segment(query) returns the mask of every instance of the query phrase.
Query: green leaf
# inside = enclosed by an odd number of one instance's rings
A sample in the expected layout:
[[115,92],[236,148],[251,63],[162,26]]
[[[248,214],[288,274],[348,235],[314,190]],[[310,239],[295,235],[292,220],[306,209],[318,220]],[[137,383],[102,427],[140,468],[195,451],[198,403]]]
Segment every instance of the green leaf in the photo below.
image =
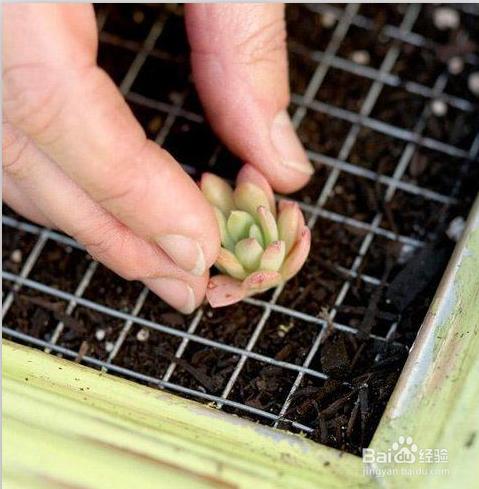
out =
[[211,173],[206,173],[202,175],[200,185],[201,191],[212,205],[219,208],[227,217],[233,208],[235,207],[233,196],[233,190],[227,182],[221,178]]
[[276,209],[274,196],[273,191],[269,183],[262,173],[258,170],[251,164],[245,164],[241,169],[237,177],[236,182],[236,186],[245,183],[250,183],[260,188],[265,194],[268,200],[269,204],[269,209],[276,218]]
[[288,254],[294,245],[298,238],[298,229],[301,215],[301,211],[297,203],[289,201],[283,201],[280,207],[278,222],[279,238],[285,242],[286,248],[286,254]]
[[278,271],[283,263],[285,258],[285,245],[284,241],[275,241],[268,246],[264,252],[261,258],[260,265],[260,270],[267,271]]
[[255,238],[261,246],[263,249],[265,246],[263,235],[260,228],[257,224],[253,224],[250,229],[249,232],[249,237],[251,238]]
[[285,260],[280,270],[282,277],[286,281],[293,277],[302,267],[309,253],[311,244],[311,234],[308,227],[304,226],[297,241]]
[[268,289],[276,286],[282,282],[282,277],[280,273],[272,271],[258,271],[251,274],[243,281],[242,286],[247,292],[248,294],[252,294],[264,291]]
[[234,192],[234,200],[236,207],[247,212],[256,218],[257,218],[257,211],[258,207],[263,206],[271,211],[268,198],[263,190],[259,187],[249,182],[241,182],[236,188]]
[[233,253],[228,250],[224,248],[220,248],[219,254],[215,264],[222,272],[227,274],[232,277],[240,280],[244,279],[248,274],[244,268]]
[[235,210],[231,212],[229,217],[227,221],[227,229],[230,235],[235,242],[248,237],[250,228],[254,224],[254,220],[252,216],[246,212],[238,210]]
[[257,212],[259,221],[262,231],[264,237],[265,245],[267,246],[273,242],[278,240],[278,229],[275,218],[269,210],[265,206],[260,206]]
[[255,238],[248,238],[240,241],[236,244],[235,249],[235,254],[238,259],[243,266],[248,270],[253,271],[258,269],[260,262],[262,256],[264,251],[263,249]]
[[229,234],[227,228],[226,219],[224,215],[220,209],[214,206],[214,211],[219,230],[220,234],[221,242],[222,246],[233,252],[235,243]]

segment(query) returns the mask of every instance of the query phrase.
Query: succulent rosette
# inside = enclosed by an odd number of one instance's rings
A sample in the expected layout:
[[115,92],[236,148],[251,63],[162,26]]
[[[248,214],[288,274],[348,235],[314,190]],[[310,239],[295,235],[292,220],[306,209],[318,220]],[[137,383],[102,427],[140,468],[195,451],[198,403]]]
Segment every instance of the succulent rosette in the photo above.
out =
[[209,202],[213,205],[221,236],[221,248],[215,266],[222,274],[211,277],[206,294],[208,301],[212,307],[221,307],[235,303],[247,296],[262,292],[288,280],[296,274],[303,265],[309,253],[311,238],[309,229],[305,224],[303,215],[297,203],[286,200],[280,200],[277,209],[272,189],[265,177],[251,165],[247,164],[239,172],[234,191],[226,181],[211,173],[203,174],[200,184],[201,190]]

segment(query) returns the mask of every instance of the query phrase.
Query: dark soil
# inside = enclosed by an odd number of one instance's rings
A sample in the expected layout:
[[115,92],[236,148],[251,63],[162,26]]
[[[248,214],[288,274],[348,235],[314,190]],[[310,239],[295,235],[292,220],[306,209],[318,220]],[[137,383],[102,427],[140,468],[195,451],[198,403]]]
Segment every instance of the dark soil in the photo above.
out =
[[[324,101],[330,101],[340,108],[346,109],[354,112],[358,112],[368,93],[372,84],[372,80],[337,69],[331,68],[325,77],[317,94],[316,99]],[[337,87],[344,87],[342,90]]]
[[[327,380],[304,374],[279,426],[293,432],[292,421],[311,427],[313,440],[356,454],[369,444],[400,373],[454,246],[444,231],[457,215],[466,218],[479,183],[479,162],[458,158],[418,145],[401,180],[458,199],[458,205],[447,205],[398,189],[389,203],[384,202],[385,186],[373,180],[341,171],[323,208],[331,214],[315,216],[311,254],[302,271],[285,285],[276,302],[278,307],[265,318],[262,306],[244,303],[215,311],[206,306],[195,331],[191,331],[193,316],[183,317],[150,293],[137,316],[142,319],[242,349],[246,348],[254,331],[259,334],[251,352],[289,364],[302,366],[321,333],[319,346],[308,367],[327,376]],[[120,84],[135,57],[134,46],[141,46],[159,15],[166,25],[132,86],[132,92],[148,98],[148,107],[137,100],[129,104],[150,138],[156,139],[168,115],[155,107],[155,102],[181,105],[192,114],[202,113],[191,84],[181,6],[108,6],[96,7],[109,10],[103,33],[106,40],[100,44],[99,62]],[[121,368],[155,379],[144,382],[157,387],[173,360],[177,364],[169,382],[205,394],[221,395],[241,356],[191,340],[186,345],[181,359],[174,359],[182,338],[133,323],[113,363]],[[65,324],[56,344],[74,352],[77,362],[88,356],[105,362],[125,325],[123,320],[78,305],[70,316],[66,315],[67,302],[24,286],[17,291],[3,324],[8,327],[48,343],[60,321]],[[179,115],[169,131],[163,145],[197,177],[207,169],[232,179],[241,163],[221,146],[207,125]],[[470,45],[458,47],[457,34],[437,31],[432,24],[432,6],[425,6],[413,30],[435,41],[423,49],[404,43],[392,71],[401,78],[432,86],[439,75],[447,72],[447,53],[470,50]],[[296,371],[248,358],[227,399],[278,415],[297,377]],[[295,94],[304,95],[317,64],[306,55],[307,50],[326,50],[336,26],[322,27],[320,15],[303,5],[293,4],[288,7],[288,28],[294,49],[290,56],[291,83]],[[82,252],[48,240],[28,278],[73,294],[92,260]],[[337,54],[348,59],[358,48],[370,52],[370,66],[378,69],[393,41],[379,32],[384,24],[399,26],[407,5],[362,5],[359,13],[375,21],[375,31],[351,27]],[[407,142],[362,127],[346,161],[358,167],[392,177]],[[352,124],[309,108],[297,131],[308,150],[337,159]],[[131,314],[143,288],[140,283],[123,281],[99,264],[83,295],[84,299]],[[370,116],[411,131],[430,100],[408,92],[404,86],[383,88]],[[358,113],[372,82],[337,69],[329,69],[315,100]],[[450,108],[443,117],[430,116],[426,122],[424,134],[468,151],[478,131],[477,113]],[[5,270],[18,275],[39,236],[3,226],[3,265]],[[329,166],[316,163],[317,170],[310,183],[292,197],[314,206],[332,170]],[[479,102],[467,89],[467,75],[478,68],[467,62],[463,74],[448,76],[446,93]],[[368,231],[360,226],[370,224],[379,212],[384,217],[360,263],[357,258]],[[471,39],[477,43],[477,22],[462,14],[461,31],[469,31]],[[268,425],[272,420],[223,405],[224,410]],[[423,240],[424,247],[415,249],[394,238],[398,236]],[[345,283],[348,288],[340,305],[334,306]],[[339,217],[354,219],[348,226],[334,221]],[[5,280],[3,294],[10,292],[13,284]],[[269,301],[272,291],[254,299]],[[354,265],[359,277],[344,272]],[[257,330],[261,317],[265,320],[261,331]],[[3,213],[16,216],[7,208]]]
[[354,150],[349,158],[350,162],[356,165],[376,172],[383,175],[392,176],[395,168],[406,146],[406,142],[400,141],[389,136],[372,130],[368,128],[361,128],[355,143]]

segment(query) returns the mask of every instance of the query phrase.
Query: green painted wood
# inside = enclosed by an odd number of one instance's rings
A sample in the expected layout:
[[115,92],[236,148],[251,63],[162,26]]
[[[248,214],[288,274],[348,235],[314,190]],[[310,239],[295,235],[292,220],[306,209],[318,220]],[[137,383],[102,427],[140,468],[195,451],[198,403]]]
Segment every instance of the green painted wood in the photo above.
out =
[[359,458],[313,443],[301,437],[264,427],[175,396],[130,382],[21,345],[5,341],[3,345],[4,479],[9,487],[35,488],[40,487],[125,488],[139,487],[143,488],[167,486],[172,489],[191,488],[294,488],[343,487],[359,488],[369,486],[369,480],[362,475],[362,466]]
[[[170,489],[195,488],[268,488],[272,489],[398,487],[420,488],[479,487],[476,474],[479,457],[479,224],[479,200],[472,210],[465,237],[456,250],[383,418],[371,445],[374,450],[387,451],[400,436],[411,436],[419,448],[447,449],[448,453],[447,476],[428,476],[401,474],[404,464],[375,464],[383,469],[396,471],[395,475],[378,478],[365,475],[361,459],[311,442],[301,437],[258,425],[178,397],[124,380],[27,347],[6,341],[3,345],[3,474],[5,487],[17,489],[165,487]],[[414,463],[407,468],[433,469]]]
[[[471,212],[464,239],[456,249],[395,390],[371,445],[376,450],[386,451],[402,436],[411,436],[418,448],[415,464],[376,464],[376,468],[383,468],[400,470],[405,468],[436,472],[445,469],[447,473],[440,475],[429,475],[429,479],[434,478],[433,488],[459,487],[468,488],[479,487],[479,253],[479,198]],[[386,487],[424,487],[427,477],[406,473],[383,478],[382,484]],[[447,449],[448,462],[427,464],[427,456],[421,457],[420,449]]]

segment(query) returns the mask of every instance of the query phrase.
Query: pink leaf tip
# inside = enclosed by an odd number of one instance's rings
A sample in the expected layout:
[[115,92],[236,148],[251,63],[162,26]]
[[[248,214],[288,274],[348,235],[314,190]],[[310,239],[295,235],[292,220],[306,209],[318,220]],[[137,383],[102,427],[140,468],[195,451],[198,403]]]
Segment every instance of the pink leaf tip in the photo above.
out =
[[237,280],[225,275],[216,275],[209,280],[206,292],[206,297],[211,307],[215,308],[227,306],[241,301],[246,295],[245,291],[242,285],[241,281]]

